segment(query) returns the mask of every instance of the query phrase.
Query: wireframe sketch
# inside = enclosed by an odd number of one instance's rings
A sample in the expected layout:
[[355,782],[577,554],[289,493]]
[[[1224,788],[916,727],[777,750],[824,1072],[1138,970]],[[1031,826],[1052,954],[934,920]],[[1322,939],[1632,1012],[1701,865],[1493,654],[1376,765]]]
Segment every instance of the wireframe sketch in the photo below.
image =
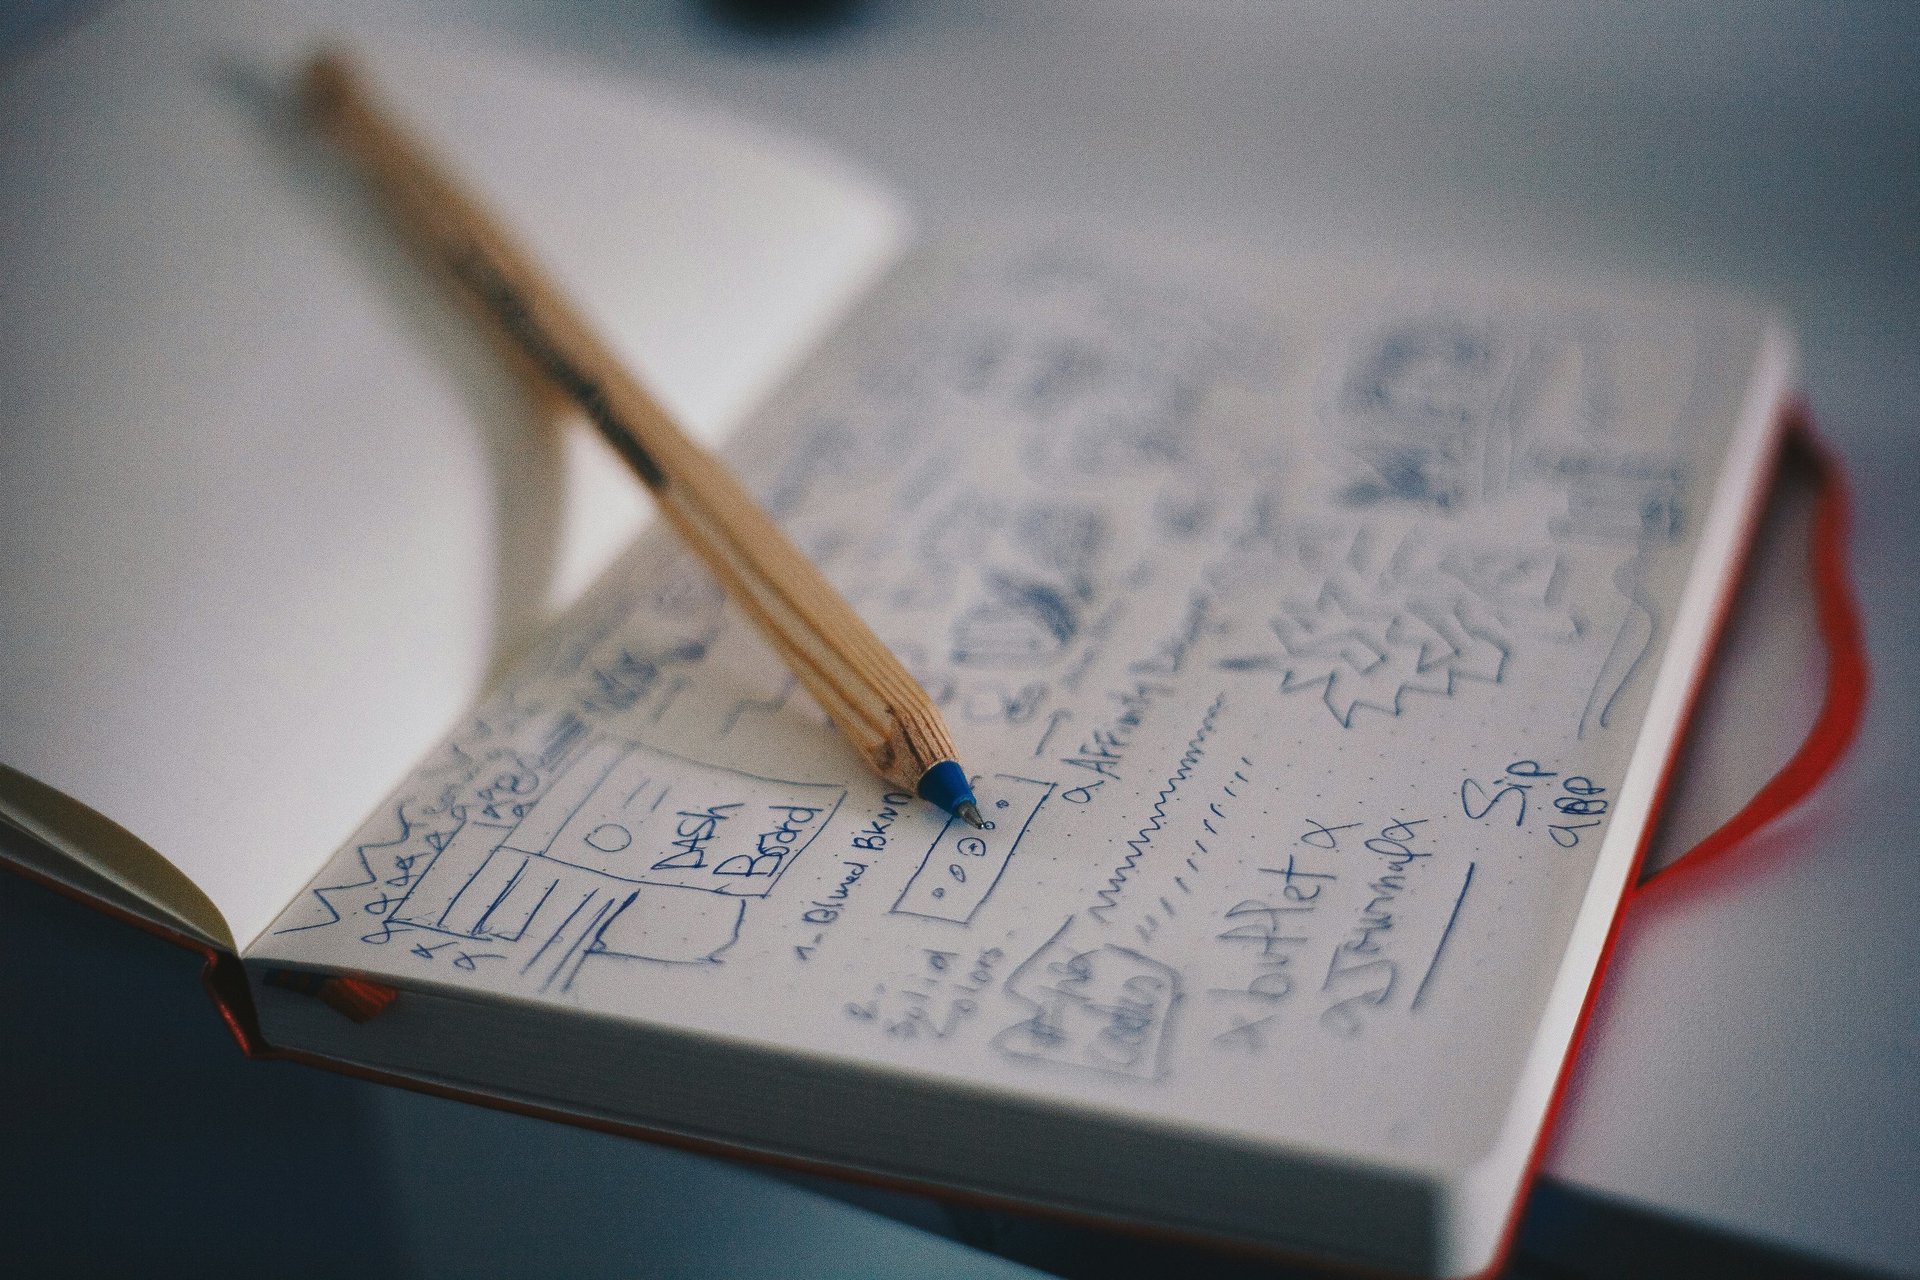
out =
[[1511,480],[1516,458],[1516,423],[1511,403],[1517,353],[1490,330],[1460,318],[1440,314],[1397,322],[1364,342],[1338,390],[1329,414],[1339,437],[1360,465],[1342,500],[1357,508],[1393,501],[1445,512],[1502,494]]
[[1032,1010],[1029,1016],[1001,1031],[991,1042],[995,1050],[1009,1058],[1141,1079],[1156,1079],[1165,1074],[1175,1012],[1183,997],[1181,978],[1173,969],[1135,949],[1109,944],[1082,946],[1075,943],[1076,917],[1072,917],[1007,979],[1005,990]]
[[[463,969],[516,970],[534,990],[569,989],[588,961],[622,959],[681,964],[714,963],[739,936],[749,901],[763,897],[832,820],[846,794],[841,787],[770,779],[689,760],[638,743],[589,731],[577,718],[557,717],[535,750],[481,761],[467,802],[449,806],[438,822],[398,807],[399,838],[359,849],[372,883],[376,867],[400,870],[362,911],[381,920],[366,942],[405,941],[422,960],[447,959]],[[281,931],[318,927],[341,918],[328,890],[315,896],[331,918]]]

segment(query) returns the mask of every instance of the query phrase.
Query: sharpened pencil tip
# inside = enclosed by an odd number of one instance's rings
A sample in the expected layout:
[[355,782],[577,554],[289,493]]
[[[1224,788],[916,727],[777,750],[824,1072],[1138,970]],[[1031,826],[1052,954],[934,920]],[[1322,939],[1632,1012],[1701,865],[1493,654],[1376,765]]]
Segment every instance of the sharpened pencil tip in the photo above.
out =
[[972,801],[963,801],[956,805],[953,811],[956,815],[976,829],[986,829],[987,825],[981,815],[976,803]]

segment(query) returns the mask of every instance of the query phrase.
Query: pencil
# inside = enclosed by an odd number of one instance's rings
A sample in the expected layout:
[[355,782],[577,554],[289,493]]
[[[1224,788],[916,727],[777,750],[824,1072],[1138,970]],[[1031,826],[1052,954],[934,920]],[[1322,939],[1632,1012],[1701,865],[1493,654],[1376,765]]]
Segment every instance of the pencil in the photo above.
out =
[[704,562],[800,682],[879,775],[896,788],[911,791],[975,827],[985,826],[949,732],[933,702],[904,667],[719,461],[685,434],[518,245],[503,224],[466,192],[380,107],[362,78],[339,53],[327,52],[310,59],[303,76],[303,97],[315,121],[355,160],[380,199],[542,377],[579,407],[650,490],[663,517]]

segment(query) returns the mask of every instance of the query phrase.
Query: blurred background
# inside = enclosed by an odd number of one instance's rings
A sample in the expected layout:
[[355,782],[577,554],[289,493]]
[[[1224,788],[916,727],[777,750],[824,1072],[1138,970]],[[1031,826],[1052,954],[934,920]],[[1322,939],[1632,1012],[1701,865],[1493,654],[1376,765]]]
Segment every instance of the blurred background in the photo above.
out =
[[[457,29],[646,82],[680,101],[810,140],[873,173],[931,219],[1089,216],[1267,251],[1350,238],[1431,255],[1676,276],[1757,292],[1794,319],[1804,347],[1806,391],[1856,485],[1855,551],[1877,681],[1866,734],[1842,775],[1773,842],[1758,875],[1707,905],[1629,927],[1561,1135],[1523,1228],[1515,1275],[1920,1273],[1920,1008],[1911,928],[1920,900],[1909,858],[1920,815],[1911,780],[1920,630],[1912,566],[1920,554],[1920,257],[1920,5],[1777,3],[1226,4],[646,1],[623,4],[438,0],[403,6],[327,1],[340,20]],[[9,876],[1,876],[0,1268],[31,1274],[361,1273],[371,1275],[1023,1275],[979,1245],[1063,1274],[1286,1273],[897,1199],[858,1195],[876,1214],[771,1174],[240,1057],[199,989],[194,959]],[[96,4],[18,1],[0,12],[0,60],[14,64],[91,18]],[[1801,956],[1790,980],[1750,982],[1754,954]]]

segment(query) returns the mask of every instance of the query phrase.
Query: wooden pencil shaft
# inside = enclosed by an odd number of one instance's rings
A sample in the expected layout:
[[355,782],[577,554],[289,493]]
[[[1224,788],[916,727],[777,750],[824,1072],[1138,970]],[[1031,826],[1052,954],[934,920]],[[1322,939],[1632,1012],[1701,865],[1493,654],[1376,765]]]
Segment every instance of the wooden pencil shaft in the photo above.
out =
[[336,54],[322,54],[308,63],[305,95],[316,118],[358,163],[382,199],[536,372],[579,406],[654,495],[666,520],[701,558],[839,728],[884,778],[911,791],[932,764],[956,758],[954,745],[932,702],[895,657],[723,466],[682,432],[491,214],[454,182],[379,108],[354,71]]

